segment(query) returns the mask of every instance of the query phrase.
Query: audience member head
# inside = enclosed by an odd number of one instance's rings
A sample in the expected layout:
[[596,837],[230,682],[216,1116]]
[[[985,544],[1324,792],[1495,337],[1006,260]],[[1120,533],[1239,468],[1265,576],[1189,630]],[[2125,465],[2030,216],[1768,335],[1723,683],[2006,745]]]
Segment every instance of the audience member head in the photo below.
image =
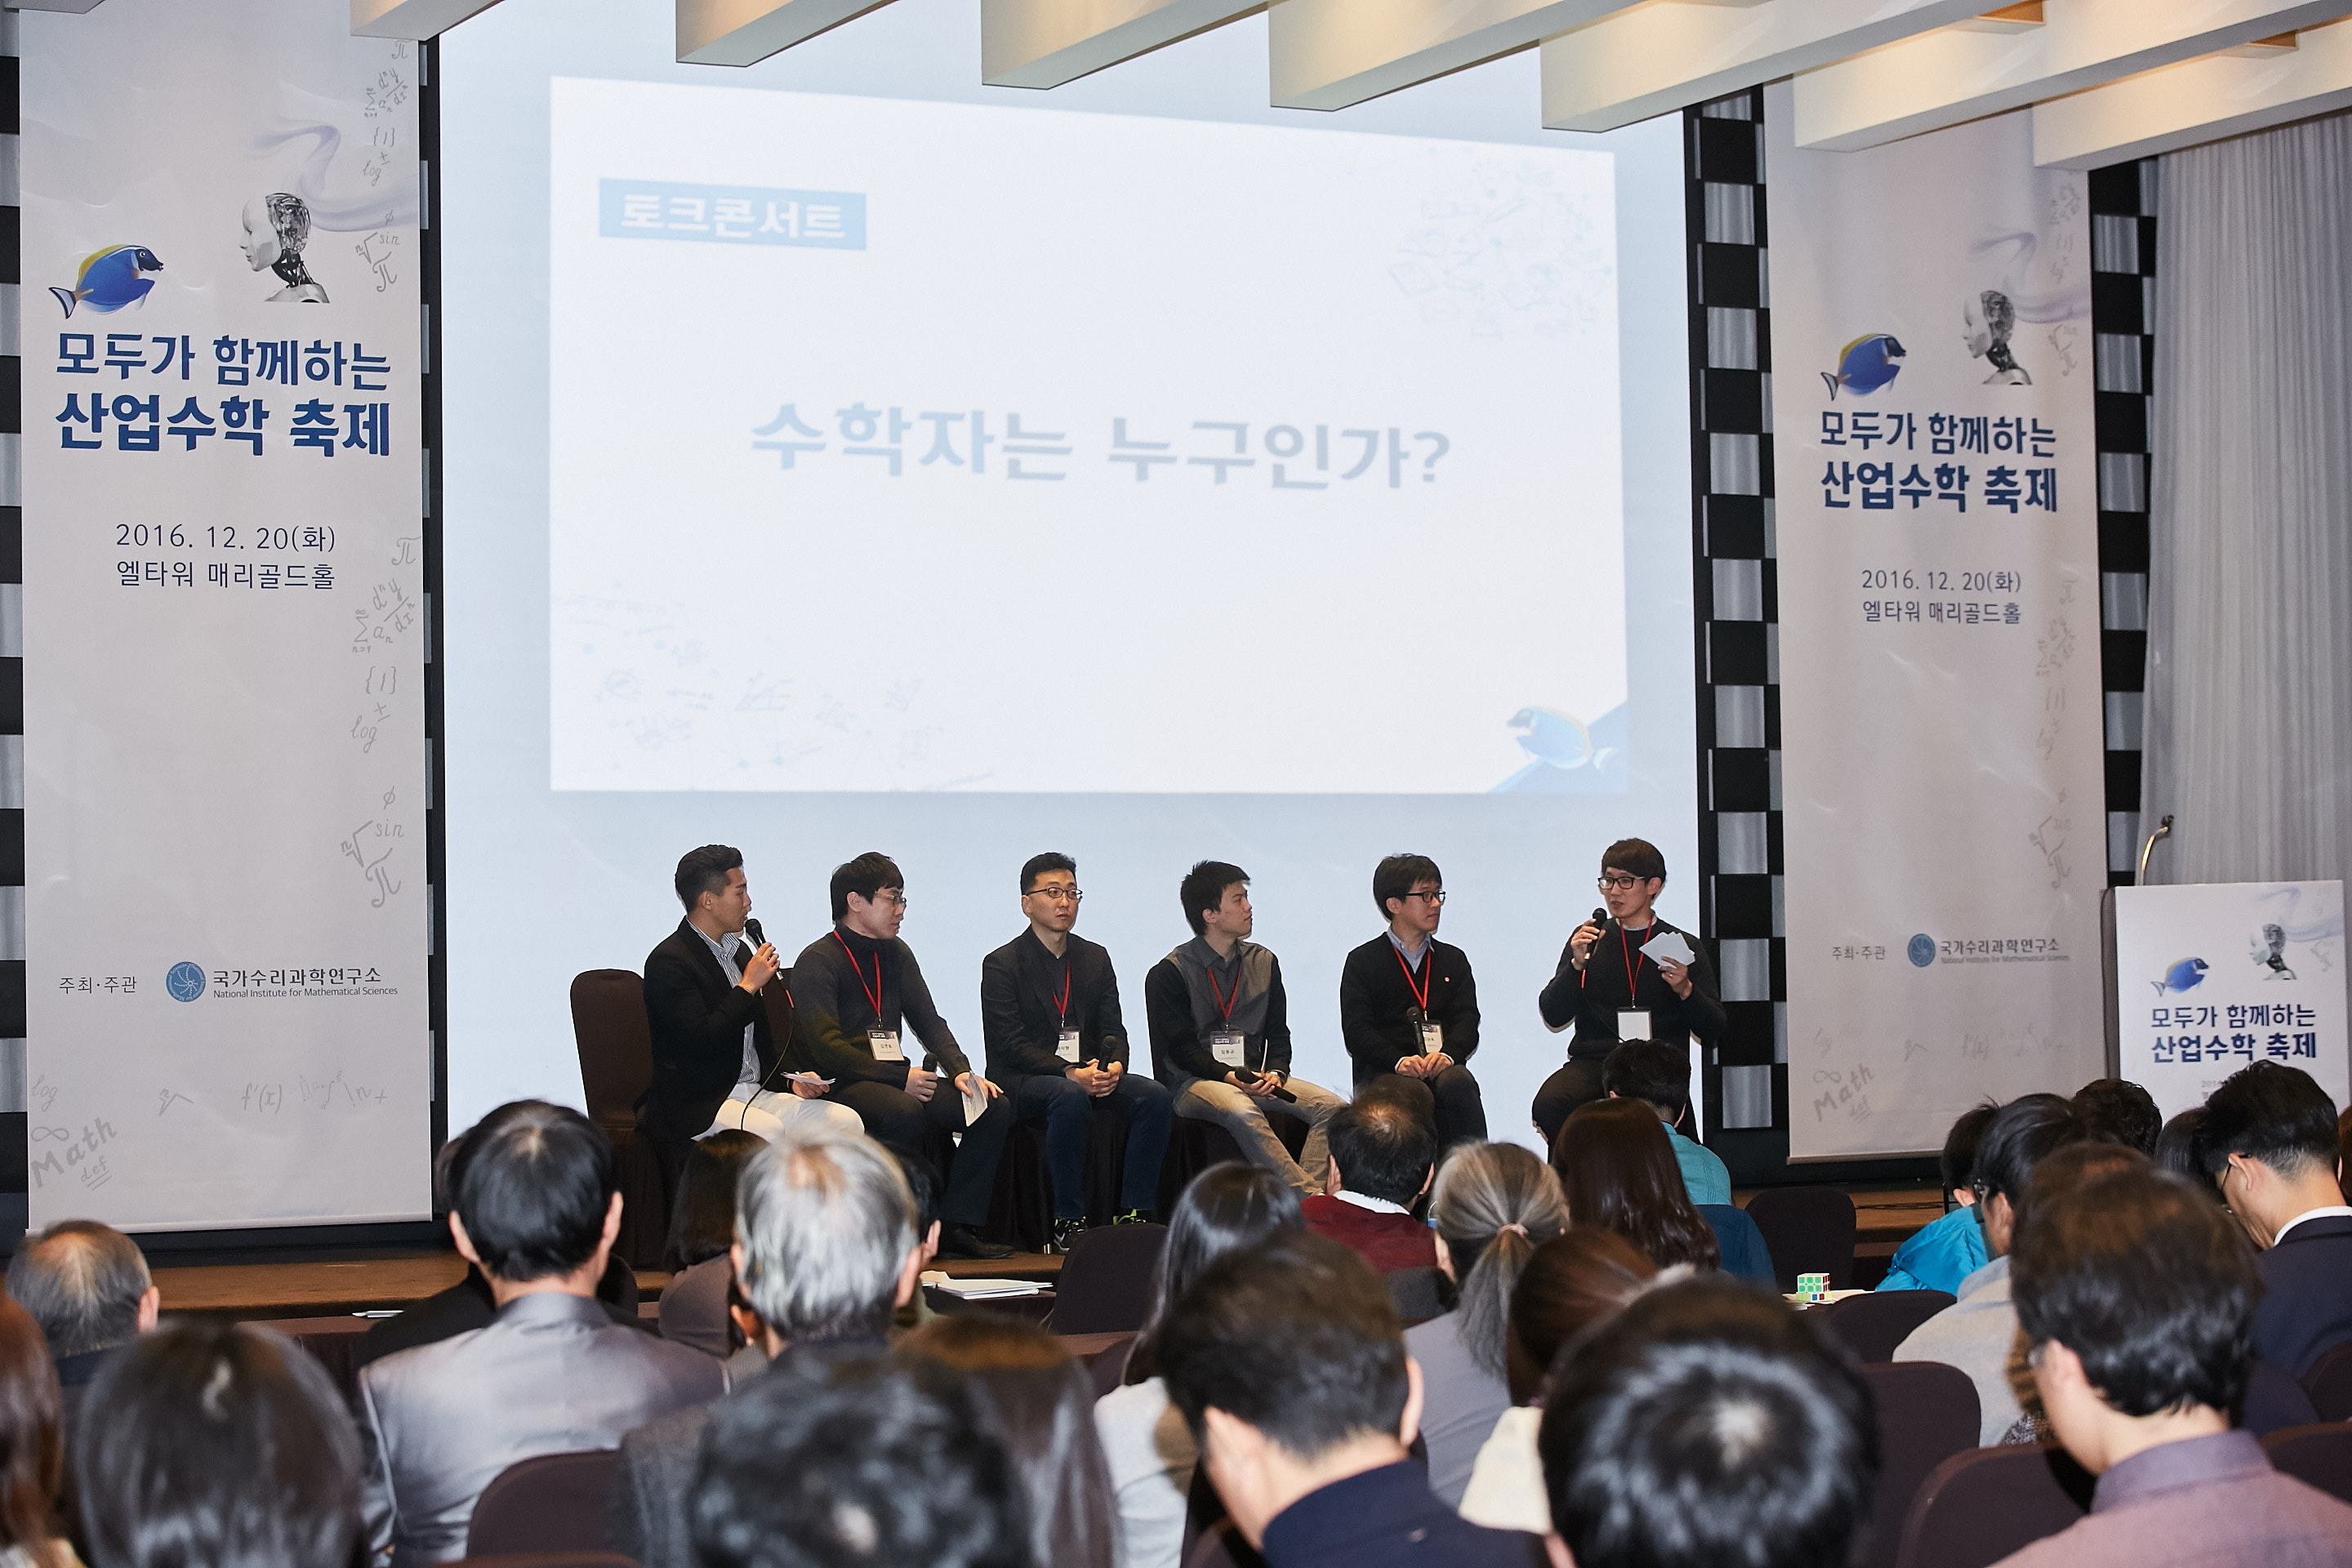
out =
[[2228,1219],[2187,1180],[2136,1163],[2055,1190],[2038,1190],[2032,1211],[2017,1233],[2011,1272],[2013,1299],[2044,1411],[2063,1447],[2094,1474],[2155,1443],[2223,1431],[2246,1389],[2253,1314],[2263,1289],[2252,1253]]
[[75,1424],[71,1466],[91,1568],[347,1568],[353,1561],[360,1523],[360,1444],[350,1415],[324,1367],[290,1341],[251,1326],[178,1321],[142,1339],[100,1371]]
[[451,1226],[460,1253],[480,1267],[494,1289],[562,1278],[573,1280],[588,1295],[604,1271],[622,1211],[612,1150],[604,1132],[574,1110],[528,1100],[501,1106],[468,1134],[457,1163]]
[[1430,1184],[1436,1144],[1433,1126],[1408,1104],[1391,1096],[1360,1098],[1333,1112],[1327,1124],[1332,1191],[1345,1190],[1412,1208]]
[[1856,1532],[1867,1521],[1879,1468],[1879,1441],[1872,1397],[1859,1372],[1779,1299],[1732,1280],[1703,1278],[1664,1286],[1644,1296],[1640,1310],[1616,1315],[1563,1357],[1552,1378],[1538,1441],[1556,1539],[1582,1568],[1844,1568]]
[[1507,1375],[1507,1328],[1513,1290],[1534,1251],[1568,1229],[1568,1214],[1556,1174],[1531,1152],[1517,1144],[1461,1143],[1448,1155],[1434,1182],[1429,1213],[1436,1232],[1440,1267],[1458,1286],[1457,1325],[1460,1339],[1475,1364],[1498,1379]]
[[992,1314],[937,1318],[899,1342],[898,1352],[926,1356],[971,1376],[991,1429],[1006,1452],[1024,1497],[1032,1561],[1039,1568],[1109,1568],[1116,1554],[1116,1527],[1108,1468],[1095,1430],[1093,1382],[1052,1333],[1030,1324]]
[[1952,1124],[1938,1160],[1943,1205],[1947,1213],[1956,1206],[1971,1206],[1976,1202],[1972,1183],[1978,1148],[1985,1130],[2000,1109],[1996,1102],[1987,1100],[1965,1111]]
[[776,1342],[794,1343],[884,1336],[898,1306],[911,1296],[924,1258],[915,1231],[914,1205],[898,1162],[889,1151],[866,1135],[828,1123],[804,1121],[789,1125],[773,1143],[751,1156],[739,1177],[734,1267],[745,1301]]
[[1186,1289],[1210,1265],[1227,1254],[1255,1246],[1279,1232],[1303,1230],[1304,1221],[1297,1193],[1274,1173],[1246,1163],[1227,1160],[1204,1169],[1185,1186],[1169,1219],[1169,1232],[1155,1275],[1152,1306],[1130,1354],[1123,1381],[1135,1384],[1158,1374],[1153,1349],[1158,1330]]
[[757,1134],[730,1128],[695,1142],[681,1171],[662,1265],[673,1273],[726,1254],[734,1238],[737,1183],[742,1165],[765,1144]]
[[924,1358],[847,1360],[772,1373],[718,1405],[687,1503],[695,1558],[708,1568],[1033,1568],[1020,1482],[964,1379]]
[[2158,1168],[2187,1178],[2218,1203],[2221,1201],[2219,1190],[2204,1167],[2197,1143],[2204,1116],[2203,1105],[2188,1108],[2168,1121],[2160,1132],[2152,1156]]
[[1610,1098],[1645,1102],[1667,1125],[1679,1125],[1688,1110],[1691,1065],[1686,1050],[1647,1040],[1622,1041],[1605,1058],[1602,1070],[1604,1090]]
[[1372,896],[1384,921],[1392,923],[1412,910],[1410,896],[1417,887],[1433,892],[1442,889],[1443,877],[1437,863],[1429,857],[1417,854],[1399,854],[1386,857],[1377,864],[1372,879]]
[[1563,1348],[1631,1301],[1658,1275],[1657,1266],[1623,1237],[1597,1226],[1577,1225],[1536,1248],[1509,1297],[1507,1379],[1514,1404],[1527,1405],[1541,1394],[1543,1384]]
[[674,889],[688,916],[696,913],[706,895],[716,900],[725,900],[733,879],[729,873],[740,871],[744,864],[740,849],[721,845],[707,845],[687,852],[678,862],[674,877]]
[[2121,1079],[2100,1079],[2084,1085],[2073,1100],[2073,1108],[2088,1139],[2127,1146],[2152,1158],[2164,1120],[2147,1089]]
[[1233,889],[1247,887],[1248,874],[1236,865],[1213,860],[1202,860],[1192,867],[1180,883],[1180,898],[1189,924],[1195,936],[1206,935],[1208,913],[1223,908]]
[[1402,1460],[1419,1423],[1420,1372],[1406,1356],[1399,1321],[1381,1280],[1355,1251],[1328,1238],[1302,1232],[1281,1235],[1213,1263],[1181,1298],[1159,1331],[1160,1363],[1171,1397],[1194,1432],[1206,1470],[1244,1537],[1257,1546],[1266,1523],[1301,1496],[1352,1474]]
[[2208,1099],[2197,1138],[2200,1159],[2231,1208],[2261,1245],[2268,1246],[2282,1226],[2310,1209],[2344,1204],[2336,1169],[2341,1148],[2336,1132],[2336,1108],[2322,1088],[2305,1071],[2264,1059],[2231,1074]]
[[1720,1267],[1720,1249],[1713,1230],[1693,1205],[1662,1124],[1643,1101],[1605,1099],[1582,1105],[1566,1121],[1550,1153],[1573,1224],[1599,1226],[1625,1237],[1662,1268],[1681,1263],[1709,1270]]
[[20,1550],[36,1568],[62,1568],[68,1555],[51,1545],[60,1533],[55,1508],[65,1468],[60,1432],[62,1400],[58,1376],[41,1328],[24,1306],[0,1296],[0,1550]]
[[929,1162],[890,1143],[883,1145],[897,1161],[909,1194],[914,1214],[915,1233],[926,1263],[935,1256],[939,1247],[941,1219],[939,1185]]
[[30,1313],[46,1340],[49,1354],[58,1360],[113,1348],[155,1328],[160,1299],[142,1253],[129,1237],[101,1223],[87,1220],[58,1221],[20,1245],[7,1265],[6,1294]]
[[2031,1179],[2038,1163],[2059,1147],[2084,1141],[2083,1126],[2066,1100],[2052,1093],[2024,1095],[2001,1107],[1987,1126],[1977,1148],[1972,1184],[1989,1257],[2006,1255],[2014,1227],[2029,1201]]

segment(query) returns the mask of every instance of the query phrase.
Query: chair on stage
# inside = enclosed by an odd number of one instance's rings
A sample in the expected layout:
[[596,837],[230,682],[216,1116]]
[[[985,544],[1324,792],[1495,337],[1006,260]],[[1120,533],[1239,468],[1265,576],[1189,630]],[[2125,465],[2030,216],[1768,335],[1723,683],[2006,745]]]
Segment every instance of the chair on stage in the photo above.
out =
[[681,1154],[660,1149],[636,1128],[635,1104],[648,1088],[652,1073],[651,1044],[640,975],[631,970],[602,969],[580,973],[571,984],[570,1000],[577,1054],[589,1117],[604,1130],[613,1144],[625,1211],[614,1253],[635,1268],[660,1268]]
[[1139,1330],[1150,1313],[1159,1266],[1168,1236],[1165,1226],[1149,1224],[1102,1227],[1087,1231],[1074,1243],[1055,1282],[1056,1301],[1048,1327],[1060,1335],[1125,1332]]
[[2330,1422],[2279,1429],[2261,1438],[2263,1448],[2275,1469],[2312,1486],[2342,1501],[2352,1502],[2352,1423]]
[[1772,1289],[1779,1289],[1771,1254],[1755,1222],[1735,1205],[1694,1205],[1717,1236],[1723,1271]]
[[1809,1272],[1825,1273],[1830,1289],[1851,1289],[1857,1224],[1854,1204],[1845,1193],[1825,1185],[1764,1189],[1753,1195],[1745,1209],[1759,1229],[1776,1266],[1780,1290],[1794,1291],[1798,1275]]
[[[1171,1215],[1175,1203],[1192,1179],[1211,1165],[1230,1161],[1246,1162],[1246,1154],[1223,1126],[1213,1121],[1178,1115],[1171,1119],[1171,1134],[1163,1164],[1159,1192],[1159,1213]],[[1291,1115],[1269,1115],[1268,1122],[1294,1160],[1299,1159],[1310,1130],[1307,1122]]]
[[1820,1309],[1814,1322],[1823,1334],[1843,1345],[1864,1363],[1890,1362],[1902,1341],[1929,1318],[1956,1303],[1951,1293],[1929,1289],[1866,1292]]
[[2324,1422],[2352,1421],[2352,1341],[2324,1351],[2300,1380],[2311,1398],[2319,1419]]
[[[1016,1122],[1004,1144],[982,1234],[1024,1253],[1041,1252],[1052,1236],[1052,1189],[1045,1146],[1045,1120],[1034,1116]],[[1108,1098],[1090,1101],[1084,1173],[1083,1216],[1090,1226],[1107,1226],[1118,1210],[1129,1121],[1125,1107]]]
[[1897,1562],[1905,1521],[1914,1498],[1937,1467],[1954,1455],[1976,1447],[1980,1407],[1973,1381],[1956,1368],[1937,1363],[1881,1363],[1862,1368],[1877,1412],[1881,1442],[1881,1473],[1872,1512],[1852,1558],[1853,1568],[1893,1568]]
[[609,1530],[610,1498],[618,1470],[617,1450],[593,1450],[541,1456],[516,1463],[493,1479],[475,1505],[467,1540],[467,1558],[533,1553],[606,1553],[612,1549]]
[[2056,1445],[1969,1448],[1939,1463],[1915,1497],[1904,1525],[1896,1562],[1900,1568],[1985,1568],[2029,1544],[2066,1529],[2087,1512],[2095,1480]]

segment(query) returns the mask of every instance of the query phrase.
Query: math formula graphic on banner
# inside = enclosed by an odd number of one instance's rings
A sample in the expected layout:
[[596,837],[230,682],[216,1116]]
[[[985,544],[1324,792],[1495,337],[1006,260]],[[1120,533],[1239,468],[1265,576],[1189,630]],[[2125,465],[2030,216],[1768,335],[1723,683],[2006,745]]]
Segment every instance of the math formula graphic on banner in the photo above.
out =
[[425,803],[419,185],[415,45],[349,37],[344,18],[293,0],[191,8],[159,0],[117,0],[88,16],[27,16],[23,25],[24,437],[27,1041],[31,1223],[85,1215],[142,1229],[410,1218],[425,1215],[430,1100]]

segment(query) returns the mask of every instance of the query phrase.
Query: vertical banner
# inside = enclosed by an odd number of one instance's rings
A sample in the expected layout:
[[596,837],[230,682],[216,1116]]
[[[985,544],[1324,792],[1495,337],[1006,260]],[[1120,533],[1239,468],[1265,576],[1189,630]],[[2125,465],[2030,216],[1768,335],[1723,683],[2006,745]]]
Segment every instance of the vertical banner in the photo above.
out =
[[2014,113],[1852,154],[1796,149],[1790,88],[1780,85],[1767,99],[1788,989],[1787,1052],[1792,1159],[1935,1151],[1959,1112],[1981,1098],[2074,1089],[2100,1073],[2105,1060],[2098,902],[2105,879],[2089,220],[2084,175],[2034,168],[2028,115]]
[[2348,1068],[2343,883],[2332,880],[2305,883],[2198,884],[2117,889],[2115,895],[2117,1074],[2147,1088],[2166,1119],[2202,1103],[2224,1079],[2256,1060],[2271,1060],[2309,1072],[2340,1107],[2352,1098],[2352,1068]]
[[343,6],[306,0],[115,0],[88,15],[22,14],[23,488],[29,1213],[34,1226],[75,1215],[149,1229],[412,1218],[428,1213],[429,1115],[416,47],[349,37]]

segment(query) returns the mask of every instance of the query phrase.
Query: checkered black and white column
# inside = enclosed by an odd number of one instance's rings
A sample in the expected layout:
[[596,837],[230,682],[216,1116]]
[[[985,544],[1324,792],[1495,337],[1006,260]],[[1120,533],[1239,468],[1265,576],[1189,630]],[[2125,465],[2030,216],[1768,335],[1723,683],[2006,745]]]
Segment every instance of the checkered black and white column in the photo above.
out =
[[27,1161],[26,1036],[25,845],[23,712],[21,412],[18,20],[15,11],[0,12],[0,1243],[10,1244],[25,1226]]
[[2149,439],[2155,362],[2155,291],[2158,162],[2151,159],[2096,171],[2090,179],[2099,500],[2099,556],[2105,745],[2107,861],[2111,886],[2133,884],[2141,840],[2140,803],[2149,545]]

